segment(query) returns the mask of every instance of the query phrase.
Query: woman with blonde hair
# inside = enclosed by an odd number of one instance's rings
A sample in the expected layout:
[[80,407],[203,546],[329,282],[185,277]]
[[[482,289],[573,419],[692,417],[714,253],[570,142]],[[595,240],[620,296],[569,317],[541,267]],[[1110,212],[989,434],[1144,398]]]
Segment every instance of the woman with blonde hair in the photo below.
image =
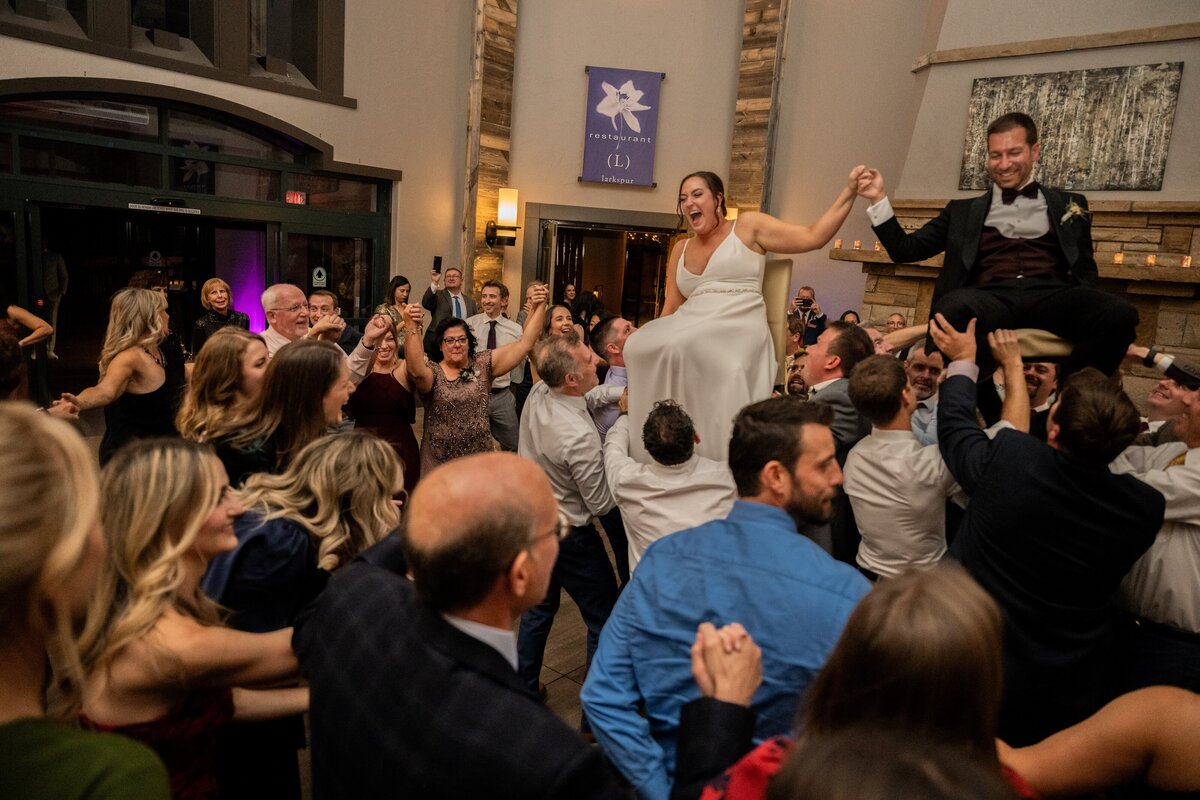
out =
[[290,626],[297,612],[319,592],[329,574],[398,527],[400,516],[392,497],[405,489],[399,463],[390,446],[371,433],[355,430],[309,443],[280,475],[262,473],[249,477],[239,494],[246,511],[234,524],[238,547],[213,559],[202,582],[206,594],[233,612],[230,623],[241,630],[268,631]]
[[[335,436],[324,437],[303,448],[283,475],[259,474],[250,477],[240,493],[247,512],[235,522],[238,547],[213,559],[201,584],[208,595],[232,612],[229,624],[243,631],[264,632],[289,627],[297,615],[324,587],[330,574],[397,527],[400,517],[391,497],[403,489],[402,472],[391,446],[371,434],[357,430]],[[217,768],[222,791],[238,797],[298,797],[297,749],[304,745],[303,721],[296,718],[226,729],[218,739]]]
[[191,345],[191,351],[194,357],[198,356],[207,340],[220,329],[230,326],[243,330],[249,331],[249,319],[246,314],[232,309],[232,296],[230,286],[223,280],[215,277],[206,281],[201,288],[200,296],[201,304],[207,312],[194,323]]
[[268,363],[258,397],[206,430],[206,440],[213,445],[233,484],[239,487],[252,473],[278,473],[284,470],[301,450],[341,421],[341,409],[349,398],[352,386],[344,353],[333,343],[303,338],[282,347]]
[[179,439],[149,439],[122,448],[101,475],[102,519],[108,549],[79,642],[85,676],[79,691],[84,726],[118,732],[152,746],[166,762],[174,798],[209,798],[217,793],[213,757],[217,729],[232,720],[263,720],[301,712],[307,708],[307,688],[264,689],[298,678],[298,665],[290,645],[291,630],[251,635],[222,626],[218,606],[202,594],[199,583],[210,559],[237,546],[232,522],[242,511],[220,463],[206,447]]
[[219,330],[210,337],[205,347],[197,356],[190,380],[176,420],[176,426],[183,438],[202,442],[207,432],[218,427],[241,407],[253,400],[259,393],[268,362],[267,348],[261,336],[232,326]]
[[73,638],[73,623],[82,613],[95,585],[103,546],[99,518],[99,493],[94,459],[80,436],[65,423],[54,420],[23,403],[1,402],[0,407],[0,474],[21,476],[0,493],[0,796],[10,800],[41,798],[109,798],[142,797],[165,800],[168,795],[167,778],[161,763],[148,748],[120,737],[87,733],[47,718],[45,700],[47,653],[70,683],[78,683],[82,670]]
[[106,463],[121,446],[132,439],[175,434],[174,420],[185,379],[183,363],[176,363],[170,349],[159,347],[168,332],[167,302],[164,293],[146,289],[124,288],[112,297],[108,326],[99,361],[99,383],[76,394],[64,393],[59,402],[69,403],[79,411],[103,406],[106,427],[99,451],[101,464]]

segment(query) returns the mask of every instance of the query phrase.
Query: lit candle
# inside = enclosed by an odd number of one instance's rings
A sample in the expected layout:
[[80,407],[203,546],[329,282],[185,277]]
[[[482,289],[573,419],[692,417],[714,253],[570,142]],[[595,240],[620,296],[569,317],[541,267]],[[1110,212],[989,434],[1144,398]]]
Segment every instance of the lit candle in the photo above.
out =
[[1189,255],[1183,257],[1181,261],[1181,267],[1186,268],[1190,268],[1192,263],[1192,257]]
[[843,245],[843,240],[839,238],[835,240],[834,245],[834,249],[841,249]]
[[853,245],[853,249],[856,250],[860,250],[861,248],[861,240],[854,240]]
[[1113,263],[1117,265],[1123,264],[1124,260],[1124,252],[1116,252],[1113,256]]
[[1146,266],[1156,266],[1156,255],[1151,254],[1151,255],[1146,256],[1145,262]]
[[883,249],[880,241],[876,240],[874,244],[874,250],[876,251],[880,251]]

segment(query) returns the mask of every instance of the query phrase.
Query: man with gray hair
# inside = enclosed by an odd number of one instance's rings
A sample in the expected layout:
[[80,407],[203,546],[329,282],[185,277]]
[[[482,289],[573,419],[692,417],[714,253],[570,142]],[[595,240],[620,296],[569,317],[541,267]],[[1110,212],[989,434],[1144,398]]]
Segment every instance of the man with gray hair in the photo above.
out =
[[921,445],[932,445],[937,443],[937,412],[938,390],[944,366],[942,354],[935,349],[931,352],[927,352],[927,340],[922,339],[909,349],[905,363],[905,370],[916,400],[916,407],[912,410],[911,428]]
[[586,651],[588,664],[617,597],[618,587],[613,568],[591,517],[608,513],[616,506],[607,484],[599,435],[590,415],[585,395],[598,385],[595,353],[572,333],[543,336],[534,347],[534,362],[542,379],[529,393],[521,419],[518,446],[519,454],[537,464],[547,476],[570,531],[562,541],[546,598],[522,616],[518,640],[519,673],[530,689],[537,689],[546,643],[560,600],[560,589],[565,589],[577,604],[588,631]]
[[336,342],[342,326],[341,319],[333,315],[327,316],[311,327],[309,321],[310,312],[308,299],[301,288],[292,284],[283,283],[270,286],[262,293],[261,300],[268,327],[260,333],[268,349],[268,357],[273,357],[276,352],[285,345],[302,338],[330,338],[329,334],[333,333],[331,340]]
[[655,403],[641,431],[643,445],[655,463],[645,464],[630,457],[628,417],[622,414],[611,429],[604,445],[604,461],[609,485],[624,521],[628,540],[630,571],[634,570],[646,548],[666,535],[727,516],[738,496],[728,464],[711,460],[694,453],[699,439],[691,419],[683,408],[670,399]]

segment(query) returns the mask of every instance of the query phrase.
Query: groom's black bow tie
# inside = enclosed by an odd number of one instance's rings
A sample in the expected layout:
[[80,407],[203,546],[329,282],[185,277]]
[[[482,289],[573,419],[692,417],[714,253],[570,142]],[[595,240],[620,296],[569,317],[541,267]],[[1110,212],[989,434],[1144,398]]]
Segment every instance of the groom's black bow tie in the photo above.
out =
[[1020,189],[1001,188],[1001,199],[1003,204],[1010,205],[1013,203],[1017,196],[1023,196],[1030,199],[1036,199],[1039,187],[1038,183],[1035,181]]

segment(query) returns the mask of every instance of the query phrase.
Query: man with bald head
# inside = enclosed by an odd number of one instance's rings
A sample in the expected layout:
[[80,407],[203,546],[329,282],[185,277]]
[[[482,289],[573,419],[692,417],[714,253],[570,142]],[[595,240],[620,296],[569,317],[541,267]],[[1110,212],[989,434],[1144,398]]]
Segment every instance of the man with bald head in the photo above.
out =
[[516,673],[516,624],[522,613],[538,604],[547,593],[561,538],[569,527],[559,512],[549,480],[534,463],[507,452],[465,457],[425,475],[412,496],[403,535],[392,535],[336,574],[313,606],[298,620],[293,643],[311,687],[314,795],[317,799],[395,796],[480,797],[625,797],[606,769],[601,755],[548,710]]

